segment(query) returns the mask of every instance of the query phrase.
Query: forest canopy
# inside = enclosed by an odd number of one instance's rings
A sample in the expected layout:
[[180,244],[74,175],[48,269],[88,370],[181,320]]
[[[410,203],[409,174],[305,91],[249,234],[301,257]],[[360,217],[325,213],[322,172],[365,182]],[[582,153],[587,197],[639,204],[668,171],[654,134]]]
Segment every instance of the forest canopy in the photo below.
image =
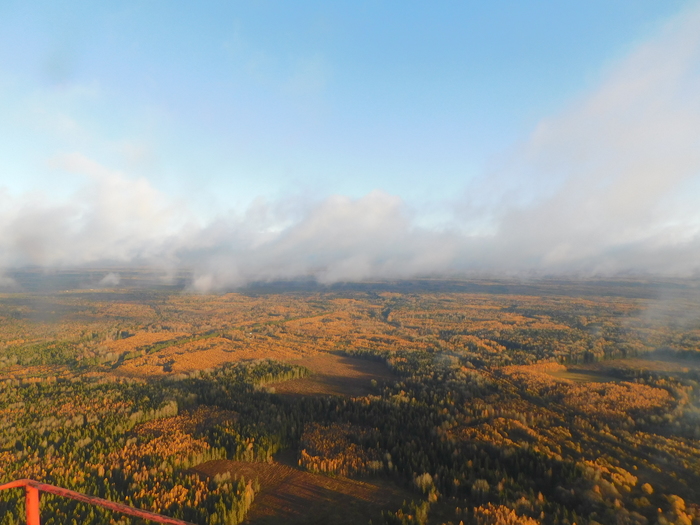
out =
[[[392,282],[313,289],[261,287],[222,295],[193,295],[169,288],[143,287],[19,292],[0,294],[0,482],[27,477],[202,524],[266,523],[282,517],[292,523],[305,523],[303,510],[273,505],[271,479],[283,472],[305,486],[324,486],[335,506],[327,522],[418,523],[656,524],[700,522],[700,446],[700,412],[698,405],[700,323],[693,286],[676,287],[674,300],[658,301],[658,287],[643,283]],[[129,519],[77,503],[47,496],[41,500],[44,523],[132,523]],[[21,523],[24,504],[16,493],[0,493],[0,524]],[[371,502],[359,510],[347,502],[361,494]],[[296,497],[312,505],[312,489]],[[249,470],[257,462],[268,470]]]

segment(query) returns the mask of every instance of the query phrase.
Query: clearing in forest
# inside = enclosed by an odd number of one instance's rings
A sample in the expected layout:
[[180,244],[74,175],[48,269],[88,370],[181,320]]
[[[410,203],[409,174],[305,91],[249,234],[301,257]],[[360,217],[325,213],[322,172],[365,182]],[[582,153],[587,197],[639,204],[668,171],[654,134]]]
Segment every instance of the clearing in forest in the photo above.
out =
[[385,363],[330,353],[319,353],[299,360],[289,361],[289,363],[306,367],[313,373],[310,377],[269,384],[268,387],[274,388],[276,393],[290,395],[335,395],[362,396],[372,393],[377,390],[372,386],[372,379],[379,384],[394,380],[395,377]]
[[257,463],[223,460],[210,461],[197,466],[193,470],[200,474],[212,477],[228,471],[235,478],[242,476],[247,480],[257,479],[260,485],[260,491],[256,493],[254,502],[244,523],[252,525],[263,525],[283,523],[291,525],[299,524],[352,525],[359,523],[380,522],[382,509],[399,508],[404,500],[411,498],[411,494],[384,480],[361,481],[340,476],[334,477],[304,471],[293,465],[292,457],[270,463]]
[[605,374],[594,371],[583,369],[565,369],[567,370],[562,370],[547,372],[552,376],[559,379],[563,379],[577,383],[601,383],[616,382],[620,379]]

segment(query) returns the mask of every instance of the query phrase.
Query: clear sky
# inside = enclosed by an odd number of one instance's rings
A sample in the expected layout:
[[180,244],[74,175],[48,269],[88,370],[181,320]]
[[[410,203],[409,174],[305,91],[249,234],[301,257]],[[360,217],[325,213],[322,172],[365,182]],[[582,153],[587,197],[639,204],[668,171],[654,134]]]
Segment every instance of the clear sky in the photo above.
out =
[[[0,264],[8,266],[147,261],[199,267],[203,283],[313,274],[327,280],[416,275],[470,270],[615,272],[633,270],[693,273],[694,264],[667,266],[663,257],[683,243],[692,248],[699,222],[687,197],[697,190],[698,72],[698,2],[666,0],[589,1],[299,2],[240,1],[214,2],[0,2],[0,205]],[[515,250],[524,254],[511,265],[501,262]],[[599,232],[618,232],[601,245]],[[675,241],[659,251],[658,242],[671,236]],[[434,259],[435,246],[450,246]],[[651,203],[640,184],[658,199]],[[221,266],[236,267],[227,278]],[[376,231],[393,231],[389,241]],[[337,238],[354,238],[339,247]]]

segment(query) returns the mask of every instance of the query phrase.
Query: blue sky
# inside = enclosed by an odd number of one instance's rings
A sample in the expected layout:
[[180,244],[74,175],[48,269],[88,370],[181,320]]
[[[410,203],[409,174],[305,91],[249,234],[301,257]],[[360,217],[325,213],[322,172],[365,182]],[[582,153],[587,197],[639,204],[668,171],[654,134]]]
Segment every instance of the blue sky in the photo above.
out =
[[[360,207],[367,198],[385,211],[398,207],[408,230],[429,236],[466,235],[440,264],[420,266],[413,273],[468,268],[494,249],[467,245],[476,235],[505,236],[504,218],[493,211],[494,201],[514,212],[528,202],[541,202],[566,185],[572,166],[547,169],[570,152],[570,145],[605,133],[577,134],[592,122],[610,130],[609,117],[584,115],[570,125],[577,112],[618,81],[620,76],[648,46],[672,50],[689,45],[698,9],[698,2],[622,0],[567,3],[550,1],[442,2],[96,2],[3,2],[0,6],[0,187],[13,216],[5,215],[5,225],[15,221],[26,207],[44,209],[50,215],[61,210],[73,243],[90,245],[81,222],[104,212],[95,184],[106,177],[122,188],[128,201],[163,201],[158,211],[143,211],[148,243],[161,245],[161,252],[134,247],[122,253],[96,250],[77,258],[49,256],[53,248],[25,249],[14,233],[5,233],[6,264],[58,264],[158,258],[177,264],[212,258],[211,252],[236,252],[236,260],[250,256],[251,247],[273,242],[265,236],[297,228],[335,198]],[[698,57],[690,54],[673,89],[659,86],[639,99],[646,109],[660,101],[683,108],[683,90],[694,86]],[[545,266],[570,233],[558,232],[558,242],[531,255],[518,268]],[[537,150],[543,127],[551,124],[571,141]],[[600,248],[584,265],[600,272],[600,252],[639,241],[637,233]],[[375,267],[394,256],[371,253],[363,259],[369,270],[350,277],[382,276]],[[125,220],[116,215],[100,219],[112,229],[102,235],[119,241]],[[272,271],[261,278],[317,272],[307,263],[302,270]],[[162,217],[180,208],[177,220],[167,216],[162,230],[152,230],[153,215]],[[591,165],[616,155],[635,155],[621,147],[595,161],[583,160],[577,166]],[[694,220],[664,217],[653,226]],[[186,237],[214,239],[204,248]],[[503,205],[506,189],[519,196]],[[617,270],[635,266],[629,262],[611,265]],[[575,175],[585,181],[596,179],[592,173]]]

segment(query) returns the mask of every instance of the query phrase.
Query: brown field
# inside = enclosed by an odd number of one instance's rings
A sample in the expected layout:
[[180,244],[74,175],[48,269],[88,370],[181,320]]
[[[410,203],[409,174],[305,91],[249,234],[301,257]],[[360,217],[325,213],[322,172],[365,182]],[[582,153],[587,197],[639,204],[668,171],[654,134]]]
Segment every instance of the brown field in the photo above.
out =
[[339,476],[333,477],[303,471],[294,465],[291,456],[271,463],[255,463],[221,460],[208,462],[197,466],[194,470],[200,474],[211,476],[229,471],[233,477],[243,476],[246,480],[257,479],[260,485],[260,491],[256,493],[255,501],[244,523],[252,525],[283,524],[293,525],[298,524],[350,525],[367,523],[370,519],[379,524],[381,517],[381,509],[399,508],[404,500],[411,498],[411,494],[389,482],[382,480],[363,481]]
[[634,370],[655,372],[678,373],[686,373],[692,370],[698,370],[700,367],[700,362],[695,359],[673,359],[669,358],[661,360],[657,359],[632,358],[626,359],[618,359],[589,364],[584,368],[594,371],[599,371],[603,373],[607,371],[620,370]]
[[616,378],[601,373],[588,370],[574,369],[565,369],[567,370],[553,371],[547,373],[556,378],[563,379],[577,383],[604,383],[618,381]]
[[375,380],[379,384],[390,381],[395,377],[384,363],[339,355],[331,353],[321,353],[304,358],[287,362],[309,368],[313,372],[310,377],[282,382],[269,384],[278,394],[297,395],[334,395],[363,396],[373,392],[371,381]]

